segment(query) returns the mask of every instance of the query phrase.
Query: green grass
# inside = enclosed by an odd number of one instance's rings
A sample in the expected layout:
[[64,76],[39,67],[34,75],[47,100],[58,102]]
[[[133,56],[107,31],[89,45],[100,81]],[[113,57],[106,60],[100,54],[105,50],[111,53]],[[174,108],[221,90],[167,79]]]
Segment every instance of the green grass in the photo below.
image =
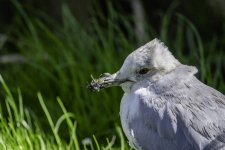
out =
[[[8,88],[1,78],[1,82],[3,86],[1,94],[2,101],[1,110],[1,130],[0,143],[3,149],[17,149],[21,146],[27,149],[106,149],[129,149],[126,138],[125,139],[120,127],[119,114],[119,104],[123,93],[120,88],[113,88],[107,89],[98,93],[93,93],[86,89],[87,84],[91,79],[91,75],[98,77],[101,73],[108,72],[114,72],[118,70],[126,56],[136,48],[156,37],[162,40],[182,63],[197,66],[199,69],[199,79],[225,93],[225,83],[222,75],[221,70],[225,70],[224,54],[218,46],[221,40],[215,37],[210,41],[203,41],[194,25],[184,16],[173,11],[176,4],[171,5],[166,14],[161,17],[161,24],[158,31],[150,24],[146,26],[146,40],[139,42],[135,37],[132,25],[132,16],[126,16],[115,11],[112,6],[108,2],[108,13],[107,17],[103,16],[100,10],[96,10],[96,15],[86,24],[80,24],[65,5],[62,8],[62,24],[57,23],[46,15],[39,16],[31,15],[15,0],[11,0],[18,11],[18,15],[15,22],[15,29],[13,35],[15,36],[14,43],[19,52],[26,58],[26,63],[9,65],[1,71],[2,76],[7,82]],[[82,140],[89,138],[92,140],[92,145],[82,146]]]
[[[95,149],[101,150],[120,149],[128,149],[127,143],[125,145],[123,134],[119,126],[114,126],[118,133],[116,136],[117,140],[120,141],[121,148],[114,146],[115,139],[111,141],[107,140],[107,144],[105,145],[100,144],[94,135],[91,139],[92,143],[82,144],[78,139],[76,133],[77,128],[77,124],[75,120],[70,118],[74,118],[74,114],[67,111],[59,97],[57,99],[58,103],[63,113],[58,119],[55,123],[54,123],[46,105],[40,92],[37,95],[40,105],[46,116],[46,119],[48,122],[52,132],[52,135],[46,134],[38,125],[38,119],[32,118],[29,112],[23,105],[23,101],[22,96],[20,90],[18,90],[17,98],[14,97],[3,79],[0,75],[0,82],[3,87],[5,94],[4,103],[0,107],[0,129],[1,133],[0,140],[0,149],[30,149],[28,150],[36,149],[40,149],[45,150],[49,149],[70,150],[76,149],[76,150],[89,148],[94,150]],[[68,141],[60,137],[59,132],[58,132],[63,122],[66,122],[68,132],[70,133]],[[3,114],[2,110],[4,106],[8,109]],[[16,103],[18,101],[19,105]]]

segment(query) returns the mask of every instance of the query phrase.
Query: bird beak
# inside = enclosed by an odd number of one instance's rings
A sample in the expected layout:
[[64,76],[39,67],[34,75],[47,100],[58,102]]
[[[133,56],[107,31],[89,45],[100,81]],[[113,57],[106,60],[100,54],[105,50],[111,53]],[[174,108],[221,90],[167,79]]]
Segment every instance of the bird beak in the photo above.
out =
[[92,76],[92,80],[91,82],[88,86],[89,89],[93,91],[100,91],[102,89],[113,86],[119,86],[123,83],[128,82],[126,81],[130,81],[132,80],[122,79],[119,77],[119,73],[117,72],[113,74],[107,73],[105,73],[100,76],[100,78],[96,79],[95,80]]
[[116,78],[117,77],[117,73],[112,74],[108,73],[105,73],[101,75],[100,78],[96,79],[95,80],[92,76],[92,80],[91,82],[88,86],[89,89],[93,91],[100,91],[100,89],[102,89],[113,86],[119,86],[121,82],[121,81]]

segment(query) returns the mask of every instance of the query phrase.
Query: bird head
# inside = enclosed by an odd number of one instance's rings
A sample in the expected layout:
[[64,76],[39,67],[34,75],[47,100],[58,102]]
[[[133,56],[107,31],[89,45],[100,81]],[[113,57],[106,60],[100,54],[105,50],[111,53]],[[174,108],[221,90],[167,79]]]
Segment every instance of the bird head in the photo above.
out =
[[98,79],[93,79],[93,80],[89,86],[90,89],[94,91],[98,91],[101,89],[112,86],[121,86],[125,92],[132,87],[132,85],[136,83],[152,77],[153,75],[157,74],[161,74],[167,72],[169,72],[177,67],[180,63],[171,53],[168,49],[160,40],[156,39],[155,39],[142,46],[128,55],[119,71],[113,74],[105,73]]

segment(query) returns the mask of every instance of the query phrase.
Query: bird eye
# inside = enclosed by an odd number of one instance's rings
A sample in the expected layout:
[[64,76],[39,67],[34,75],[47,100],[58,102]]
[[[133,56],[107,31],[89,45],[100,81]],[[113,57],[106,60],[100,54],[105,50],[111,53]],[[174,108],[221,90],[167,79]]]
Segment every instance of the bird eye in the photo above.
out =
[[139,73],[140,74],[145,74],[150,70],[148,68],[144,68],[140,70]]

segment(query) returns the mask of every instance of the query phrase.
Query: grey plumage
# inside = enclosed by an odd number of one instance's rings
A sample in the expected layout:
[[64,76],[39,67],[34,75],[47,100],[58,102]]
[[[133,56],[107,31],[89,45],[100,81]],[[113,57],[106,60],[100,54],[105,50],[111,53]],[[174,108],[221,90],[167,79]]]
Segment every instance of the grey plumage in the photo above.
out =
[[[122,126],[131,146],[136,149],[143,150],[225,150],[225,96],[216,90],[204,84],[193,75],[197,73],[197,68],[191,66],[183,65],[173,57],[167,48],[159,40],[155,39],[135,51],[128,56],[120,70],[116,74],[106,76],[101,79],[102,83],[97,83],[95,84],[105,85],[101,87],[108,87],[116,83],[122,87],[125,92],[121,102],[120,113]],[[148,73],[141,71],[144,68],[148,68]]]
[[[198,150],[203,149],[218,150],[217,146],[223,145],[225,149],[224,133],[225,131],[225,97],[217,91],[205,85],[193,76],[190,78],[186,79],[186,75],[192,75],[194,68],[182,65],[181,65],[172,72],[164,76],[154,84],[151,80],[142,82],[142,89],[138,89],[139,85],[136,85],[138,90],[134,96],[136,101],[139,103],[138,115],[132,119],[126,120],[129,127],[128,128],[132,129],[134,135],[130,140],[132,145],[137,148],[145,150],[191,150],[195,149]],[[224,137],[220,141],[220,136]]]

